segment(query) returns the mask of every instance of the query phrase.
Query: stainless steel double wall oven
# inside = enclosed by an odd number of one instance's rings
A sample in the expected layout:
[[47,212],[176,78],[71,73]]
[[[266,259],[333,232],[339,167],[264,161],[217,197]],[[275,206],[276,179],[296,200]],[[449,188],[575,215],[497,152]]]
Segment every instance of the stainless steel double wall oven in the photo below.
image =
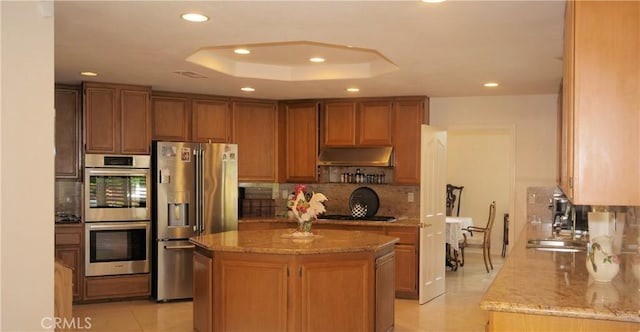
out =
[[125,156],[100,155],[92,154],[85,158],[85,251],[85,276],[95,276],[144,273],[150,273],[151,230],[150,214],[150,157],[145,155]]

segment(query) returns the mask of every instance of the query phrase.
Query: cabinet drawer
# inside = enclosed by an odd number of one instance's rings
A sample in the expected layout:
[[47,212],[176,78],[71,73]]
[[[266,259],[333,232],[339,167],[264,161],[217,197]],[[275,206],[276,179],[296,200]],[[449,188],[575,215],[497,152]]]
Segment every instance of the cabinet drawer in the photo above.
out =
[[417,227],[414,231],[414,229],[387,229],[387,235],[390,236],[399,238],[399,244],[416,244],[417,242]]
[[81,245],[82,237],[82,226],[74,227],[62,227],[56,226],[55,231],[55,245],[72,245],[77,246]]
[[96,299],[119,298],[145,296],[149,296],[151,293],[150,282],[150,274],[133,274],[135,275],[96,277],[86,278],[85,285],[85,299],[88,300]]

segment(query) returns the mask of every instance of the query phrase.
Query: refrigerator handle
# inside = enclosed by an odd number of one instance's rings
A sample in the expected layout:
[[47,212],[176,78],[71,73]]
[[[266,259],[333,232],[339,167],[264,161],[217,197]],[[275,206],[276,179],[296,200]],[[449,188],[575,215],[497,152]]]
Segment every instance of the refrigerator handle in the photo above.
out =
[[203,229],[202,224],[203,213],[202,208],[202,181],[203,183],[202,174],[202,152],[201,147],[199,144],[194,150],[195,169],[196,173],[195,179],[196,211],[196,218],[194,226],[194,231],[196,235],[200,235]]

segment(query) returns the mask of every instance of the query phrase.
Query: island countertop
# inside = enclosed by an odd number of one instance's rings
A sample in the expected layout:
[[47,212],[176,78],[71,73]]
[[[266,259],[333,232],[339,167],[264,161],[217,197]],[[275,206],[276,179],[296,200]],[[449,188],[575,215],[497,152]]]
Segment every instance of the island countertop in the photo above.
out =
[[296,238],[292,236],[293,229],[276,229],[274,230],[261,230],[231,231],[192,237],[189,241],[197,246],[210,251],[232,252],[298,255],[353,252],[376,251],[395,244],[400,239],[393,237],[368,232],[333,230],[316,230],[313,238]]
[[[339,225],[350,225],[369,226],[408,227],[420,227],[420,222],[419,218],[407,218],[401,217],[397,220],[392,222],[359,220],[339,220],[319,219],[314,222],[314,224]],[[292,225],[291,227],[295,227],[296,224],[296,220],[288,219],[284,217],[244,217],[239,219],[239,223],[288,223]]]
[[620,271],[610,283],[601,283],[593,281],[586,268],[586,252],[575,253],[542,251],[526,248],[526,236],[523,236],[515,245],[507,260],[483,298],[480,305],[482,309],[497,312],[543,315],[626,322],[640,322],[640,257],[637,252],[623,251],[620,256]]

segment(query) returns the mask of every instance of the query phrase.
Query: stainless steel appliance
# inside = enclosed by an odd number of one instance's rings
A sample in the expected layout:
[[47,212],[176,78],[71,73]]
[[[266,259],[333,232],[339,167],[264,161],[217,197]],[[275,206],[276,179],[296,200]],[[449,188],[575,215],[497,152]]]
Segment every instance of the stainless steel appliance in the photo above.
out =
[[85,224],[85,276],[96,276],[141,273],[150,273],[150,242],[151,234],[149,221],[135,221],[131,222],[98,222]]
[[85,159],[84,203],[85,215],[85,276],[94,276],[145,273],[150,273],[151,251],[151,217],[148,195],[150,191],[150,155],[114,155],[86,154]]
[[152,216],[155,238],[154,255],[153,292],[157,301],[192,298],[192,252],[193,246],[187,241],[190,236],[233,230],[237,230],[238,207],[237,144],[213,144],[178,142],[167,142],[153,141],[152,146],[152,172],[153,176],[152,187],[153,211]]
[[147,195],[150,188],[150,157],[146,155],[117,156],[90,154],[85,156],[85,222],[114,221],[150,220],[150,209]]

